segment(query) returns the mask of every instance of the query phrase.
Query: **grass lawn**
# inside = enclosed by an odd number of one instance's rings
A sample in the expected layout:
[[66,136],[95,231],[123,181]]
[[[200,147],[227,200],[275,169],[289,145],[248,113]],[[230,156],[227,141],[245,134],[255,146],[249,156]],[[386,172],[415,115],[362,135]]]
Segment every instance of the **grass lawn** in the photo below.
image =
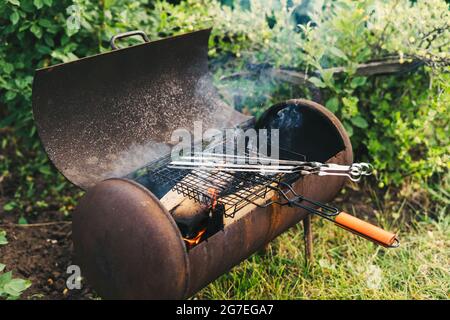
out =
[[314,244],[314,253],[315,261],[309,265],[305,265],[304,252],[303,233],[301,225],[295,227],[272,242],[269,246],[266,254],[256,254],[199,292],[194,298],[199,299],[448,299],[450,295],[450,235],[448,206],[440,205],[435,207],[433,219],[418,212],[413,220],[407,221],[403,213],[404,206],[395,212],[389,211],[379,212],[374,220],[388,229],[399,231],[401,246],[396,249],[388,249],[378,246],[345,231],[332,224],[317,217],[313,218]]

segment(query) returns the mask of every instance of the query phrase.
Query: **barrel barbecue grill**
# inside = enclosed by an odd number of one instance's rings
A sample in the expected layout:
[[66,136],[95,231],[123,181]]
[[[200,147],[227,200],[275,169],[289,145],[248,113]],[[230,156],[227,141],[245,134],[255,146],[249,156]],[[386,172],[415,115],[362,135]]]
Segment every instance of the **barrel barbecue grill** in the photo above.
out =
[[[348,136],[339,120],[330,112],[316,103],[302,99],[290,100],[271,107],[258,121],[235,110],[222,101],[213,86],[207,64],[209,29],[150,42],[142,32],[124,34],[112,39],[113,51],[38,70],[33,85],[33,111],[39,135],[52,162],[67,179],[86,191],[73,215],[73,235],[76,263],[80,265],[82,274],[102,297],[121,299],[177,299],[190,297],[213,280],[254,253],[290,227],[314,213],[327,215],[327,207],[320,203],[331,201],[343,186],[346,177],[288,174],[263,175],[247,172],[205,171],[198,169],[175,168],[170,159],[172,131],[181,128],[192,130],[194,122],[201,121],[204,128],[275,128],[280,130],[282,153],[283,159],[313,161],[345,165],[352,164],[352,149]],[[136,34],[143,36],[145,43],[117,50],[116,39]],[[174,211],[194,212],[205,207],[208,214],[199,220],[178,218]],[[384,241],[387,246],[393,245],[397,238],[393,237]]]

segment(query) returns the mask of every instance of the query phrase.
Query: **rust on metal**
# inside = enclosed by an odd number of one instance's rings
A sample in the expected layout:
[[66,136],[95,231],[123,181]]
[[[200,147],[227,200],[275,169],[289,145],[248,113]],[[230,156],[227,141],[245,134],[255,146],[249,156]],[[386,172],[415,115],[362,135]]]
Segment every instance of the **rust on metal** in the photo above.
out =
[[305,252],[305,259],[307,264],[311,264],[313,261],[314,256],[313,255],[313,242],[312,225],[311,223],[312,215],[310,214],[304,218],[303,221],[304,232]]
[[221,101],[208,72],[207,55],[210,29],[150,42],[89,57],[47,68],[37,70],[33,85],[33,112],[39,135],[50,158],[62,174],[75,184],[86,189],[107,178],[123,176],[170,151],[170,139],[173,131],[180,128],[192,130],[195,121],[203,121],[203,129],[233,127],[250,119]]
[[110,299],[179,299],[185,296],[189,279],[189,262],[186,255],[186,249],[178,229],[170,215],[154,195],[139,185],[131,181],[120,179],[109,179],[98,184],[87,192],[80,202],[73,215],[73,236],[75,251],[75,262],[80,265],[83,275],[102,297]]

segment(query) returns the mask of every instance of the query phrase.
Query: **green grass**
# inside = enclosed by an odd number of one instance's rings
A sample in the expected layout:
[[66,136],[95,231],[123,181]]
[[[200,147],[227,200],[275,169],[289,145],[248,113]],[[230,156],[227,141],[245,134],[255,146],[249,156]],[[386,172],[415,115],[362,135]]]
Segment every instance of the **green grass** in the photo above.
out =
[[449,271],[450,257],[450,218],[446,213],[448,206],[440,207],[434,220],[424,215],[409,223],[402,223],[400,230],[401,246],[396,249],[386,249],[371,243],[318,218],[313,219],[315,262],[307,266],[304,257],[304,244],[302,238],[303,231],[300,226],[295,227],[272,242],[266,255],[255,255],[199,292],[194,298],[201,299],[448,299],[450,295],[450,275]]

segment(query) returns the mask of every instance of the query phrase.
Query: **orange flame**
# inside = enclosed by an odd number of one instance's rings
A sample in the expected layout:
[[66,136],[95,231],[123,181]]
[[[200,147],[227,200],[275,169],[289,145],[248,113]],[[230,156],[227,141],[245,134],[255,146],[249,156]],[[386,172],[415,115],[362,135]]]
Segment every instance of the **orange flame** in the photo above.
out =
[[206,227],[205,229],[200,230],[197,235],[193,238],[192,239],[184,238],[183,239],[189,246],[190,247],[191,247],[198,244],[200,242],[201,238],[206,231]]
[[212,197],[211,209],[212,208],[214,210],[217,204],[217,198],[218,194],[217,189],[213,188],[208,188],[208,192]]

